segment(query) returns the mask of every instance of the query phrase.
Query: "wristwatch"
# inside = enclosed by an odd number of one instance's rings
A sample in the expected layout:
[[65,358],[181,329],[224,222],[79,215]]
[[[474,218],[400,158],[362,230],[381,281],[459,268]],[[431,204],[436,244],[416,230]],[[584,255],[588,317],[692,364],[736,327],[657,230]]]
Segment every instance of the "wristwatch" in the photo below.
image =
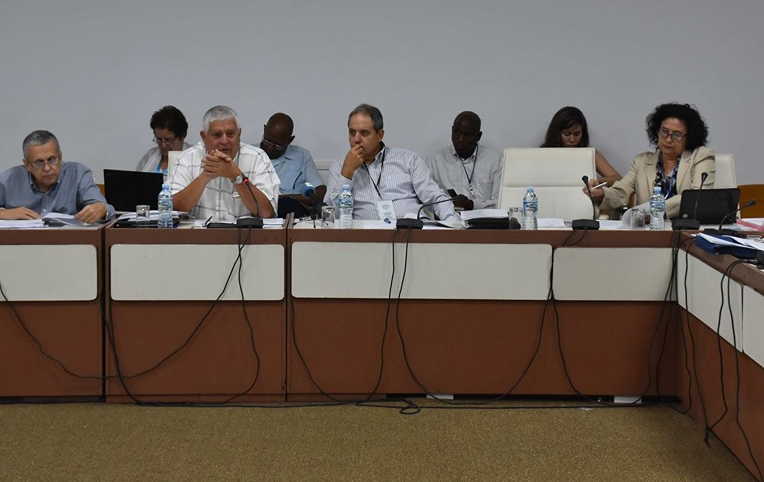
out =
[[235,177],[232,182],[235,185],[243,183],[245,179],[245,176],[241,173]]

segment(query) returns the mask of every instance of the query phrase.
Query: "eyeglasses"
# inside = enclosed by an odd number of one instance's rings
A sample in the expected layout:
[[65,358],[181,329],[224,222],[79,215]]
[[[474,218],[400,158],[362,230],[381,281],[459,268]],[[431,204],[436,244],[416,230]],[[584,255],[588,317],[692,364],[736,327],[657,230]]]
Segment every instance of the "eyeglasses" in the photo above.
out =
[[264,137],[263,137],[261,142],[264,145],[268,148],[274,150],[280,150],[278,151],[285,149],[285,146],[281,144],[271,141]]
[[162,138],[154,137],[152,141],[158,145],[170,145],[175,142],[176,142],[177,138],[177,137],[166,138]]
[[666,139],[670,138],[674,141],[678,142],[685,138],[687,134],[677,131],[672,131],[666,128],[660,128],[659,133],[660,137]]
[[48,159],[39,159],[30,162],[35,169],[42,170],[47,166],[50,167],[56,167],[59,161],[58,157],[52,157]]

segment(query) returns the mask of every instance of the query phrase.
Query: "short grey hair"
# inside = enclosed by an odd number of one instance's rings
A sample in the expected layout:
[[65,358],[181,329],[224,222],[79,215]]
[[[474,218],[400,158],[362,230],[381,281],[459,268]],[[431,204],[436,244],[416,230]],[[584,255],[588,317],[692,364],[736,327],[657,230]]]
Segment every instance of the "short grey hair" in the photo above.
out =
[[209,130],[209,127],[212,122],[224,120],[234,119],[238,128],[240,126],[237,114],[232,108],[222,105],[217,105],[207,110],[203,117],[203,128],[205,132]]
[[28,146],[37,146],[46,144],[54,140],[60,154],[60,145],[54,134],[46,130],[36,130],[26,136],[22,143],[22,151],[25,160],[26,158]]
[[381,111],[377,107],[367,104],[360,104],[349,114],[348,119],[348,127],[352,117],[357,114],[363,114],[369,116],[372,120],[374,129],[378,131],[383,129],[383,117]]

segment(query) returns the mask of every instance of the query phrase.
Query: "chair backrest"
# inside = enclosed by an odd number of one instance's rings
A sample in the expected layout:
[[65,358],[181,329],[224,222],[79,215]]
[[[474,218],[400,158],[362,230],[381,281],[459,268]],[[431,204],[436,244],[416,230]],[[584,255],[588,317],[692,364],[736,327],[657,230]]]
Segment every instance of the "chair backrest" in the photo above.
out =
[[168,151],[168,162],[167,181],[168,183],[170,178],[171,180],[174,167],[182,152],[183,151]]
[[757,204],[742,210],[740,216],[742,218],[764,218],[764,184],[748,184],[746,185],[739,185],[740,197],[739,203],[741,206],[752,200],[756,200]]
[[319,159],[315,161],[315,162],[319,175],[323,181],[324,185],[328,185],[329,175],[330,168],[334,160],[330,159]]
[[[715,177],[714,188],[732,188],[737,187],[737,184],[735,168],[735,160],[733,154],[725,154],[717,153],[715,156]],[[707,188],[711,186],[703,186]]]
[[567,220],[592,217],[592,206],[590,200],[583,192],[582,176],[595,177],[594,148],[508,148],[504,150],[502,182],[499,197],[499,206],[502,210],[512,206],[522,206],[522,199],[528,186],[533,186],[539,200],[538,216],[544,218],[562,218]]

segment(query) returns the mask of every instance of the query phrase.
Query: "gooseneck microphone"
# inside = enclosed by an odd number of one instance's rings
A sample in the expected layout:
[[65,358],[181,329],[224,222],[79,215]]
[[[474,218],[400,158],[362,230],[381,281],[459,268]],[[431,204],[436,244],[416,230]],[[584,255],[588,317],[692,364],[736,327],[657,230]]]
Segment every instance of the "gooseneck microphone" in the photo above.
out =
[[694,204],[693,213],[693,219],[697,219],[697,212],[700,199],[702,195],[702,190],[705,182],[708,176],[708,172],[705,172],[701,173],[701,181],[698,192],[698,196]]
[[600,225],[596,218],[596,206],[594,202],[589,184],[589,178],[585,174],[581,179],[585,186],[589,196],[592,207],[592,219],[576,219],[571,222],[571,226],[573,230],[599,230]]
[[455,201],[456,197],[451,197],[449,198],[433,202],[423,204],[418,210],[416,219],[406,218],[397,219],[396,224],[396,229],[423,229],[424,224],[421,220],[421,214],[423,209],[433,205],[451,201]]
[[697,213],[700,199],[702,195],[702,190],[705,182],[708,176],[708,172],[702,172],[701,175],[701,182],[698,190],[698,194],[695,201],[693,209],[693,214],[692,218],[679,218],[672,220],[672,230],[698,230],[700,227],[700,223],[697,218]]
[[717,229],[710,228],[702,231],[707,234],[726,235],[734,236],[736,235],[740,236],[740,233],[738,231],[730,229],[723,229],[722,227],[726,220],[728,220],[731,216],[735,216],[738,212],[749,207],[753,206],[757,204],[757,200],[750,200],[739,208],[726,214],[721,220]]

